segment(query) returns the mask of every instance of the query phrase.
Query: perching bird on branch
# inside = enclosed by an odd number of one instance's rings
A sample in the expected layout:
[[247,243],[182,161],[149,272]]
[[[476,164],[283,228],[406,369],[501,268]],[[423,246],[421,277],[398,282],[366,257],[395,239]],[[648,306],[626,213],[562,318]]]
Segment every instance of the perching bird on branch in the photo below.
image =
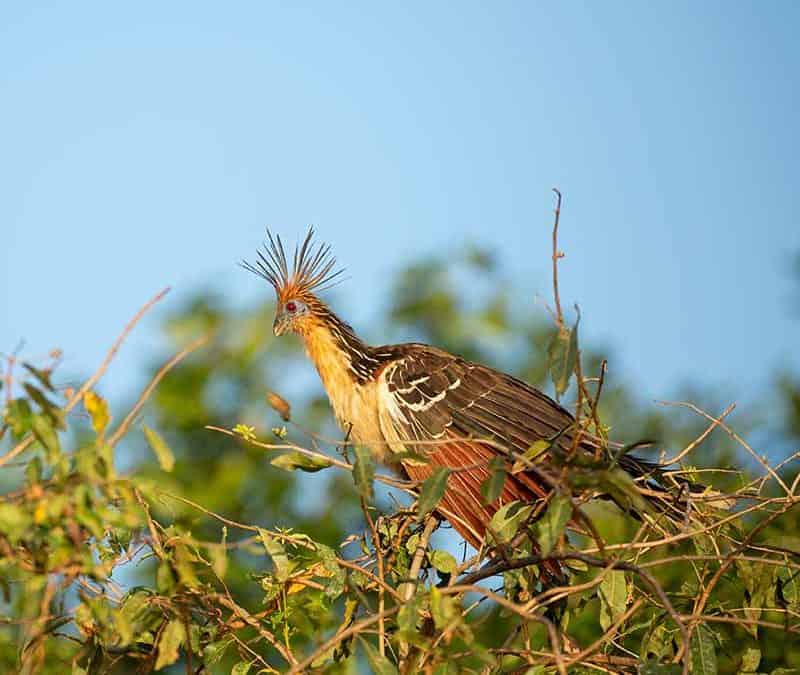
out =
[[[275,288],[278,306],[273,328],[276,337],[292,331],[302,338],[307,353],[317,368],[338,421],[353,443],[369,447],[378,458],[397,465],[391,458],[401,452],[400,468],[411,480],[424,480],[439,466],[453,469],[437,509],[472,546],[480,546],[490,519],[500,506],[514,500],[535,503],[551,493],[557,471],[551,459],[577,452],[586,458],[596,456],[598,443],[586,434],[579,435],[573,416],[551,398],[517,378],[425,344],[414,343],[373,347],[365,343],[317,296],[341,275],[328,246],[315,242],[312,229],[294,253],[291,266],[280,239],[268,233],[268,241],[254,264],[243,262],[244,267],[267,280]],[[489,478],[491,459],[505,456],[510,464],[537,441],[552,440],[551,448],[528,470],[507,474],[502,492],[493,503],[486,504],[480,486]],[[648,476],[648,498],[662,513],[674,508],[652,465],[623,454],[618,466],[634,477]],[[636,502],[611,489],[605,496],[636,516]],[[429,461],[419,463],[419,454]],[[403,459],[416,454],[417,460]]]

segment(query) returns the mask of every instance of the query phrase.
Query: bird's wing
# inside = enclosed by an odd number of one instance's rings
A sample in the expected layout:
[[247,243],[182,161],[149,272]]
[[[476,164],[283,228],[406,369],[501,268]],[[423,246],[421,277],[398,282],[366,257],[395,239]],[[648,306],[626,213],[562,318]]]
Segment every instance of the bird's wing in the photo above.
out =
[[[555,436],[574,423],[572,416],[555,402],[528,385],[510,376],[424,345],[408,345],[381,371],[377,395],[381,430],[391,449],[396,452],[407,451],[426,456],[427,463],[401,460],[407,474],[414,480],[425,480],[438,465],[452,469],[439,509],[465,538],[477,547],[482,541],[486,526],[497,509],[504,504],[516,500],[527,502],[536,500],[550,493],[550,486],[535,471],[507,476],[500,497],[487,505],[481,494],[481,486],[489,476],[491,459],[508,447],[522,453],[535,441]],[[570,443],[565,433],[558,443]]]
[[400,445],[405,441],[406,449],[425,453],[426,444],[435,446],[437,441],[457,439],[489,440],[520,452],[524,451],[535,441],[555,436],[567,430],[560,442],[567,444],[573,419],[569,412],[545,395],[516,378],[424,345],[409,345],[403,354],[389,364],[380,375],[378,399],[384,436]]

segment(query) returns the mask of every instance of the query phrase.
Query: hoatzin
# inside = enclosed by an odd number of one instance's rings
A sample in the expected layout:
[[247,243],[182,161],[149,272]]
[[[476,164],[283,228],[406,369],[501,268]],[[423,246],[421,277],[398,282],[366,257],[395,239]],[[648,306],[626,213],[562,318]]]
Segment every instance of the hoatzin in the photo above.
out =
[[[318,370],[338,422],[353,443],[369,447],[378,458],[396,466],[412,480],[422,481],[440,466],[453,468],[437,510],[471,544],[478,548],[493,514],[500,506],[516,499],[525,502],[539,501],[551,492],[553,484],[544,477],[548,453],[571,451],[576,432],[573,416],[554,400],[519,379],[429,345],[417,343],[369,347],[317,296],[339,277],[329,246],[313,242],[313,228],[294,252],[291,266],[280,238],[270,235],[255,263],[242,262],[242,266],[269,281],[277,295],[277,312],[273,326],[276,337],[292,331],[302,338],[307,353]],[[535,460],[542,468],[507,474],[501,495],[492,504],[486,504],[480,488],[490,475],[490,461],[508,449],[521,454],[541,439],[552,439],[551,451]],[[645,477],[650,499],[659,506],[658,511],[676,510],[654,466],[628,455],[621,455],[618,466],[636,478]],[[594,455],[599,445],[587,435],[576,444],[581,453]],[[394,454],[425,456],[428,461],[391,461]],[[618,494],[599,495],[620,502]],[[619,506],[633,512],[630,503]]]

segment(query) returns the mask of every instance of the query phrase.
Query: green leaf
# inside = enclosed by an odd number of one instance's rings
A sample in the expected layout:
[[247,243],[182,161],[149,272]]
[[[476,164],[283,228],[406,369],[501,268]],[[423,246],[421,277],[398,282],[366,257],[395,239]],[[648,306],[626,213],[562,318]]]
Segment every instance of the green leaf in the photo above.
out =
[[565,495],[555,494],[551,500],[544,515],[539,520],[536,525],[538,542],[541,556],[547,556],[553,551],[566,526],[572,515],[572,505],[569,497]]
[[55,389],[50,378],[52,370],[48,369],[40,369],[35,367],[27,362],[23,362],[22,365],[27,370],[49,391],[55,393]]
[[353,475],[356,486],[361,496],[367,499],[371,499],[374,493],[373,488],[373,483],[375,472],[374,458],[368,448],[361,446],[355,446],[355,460],[353,468]]
[[599,620],[604,632],[625,612],[628,592],[626,576],[624,571],[612,569],[605,572],[598,591],[601,604]]
[[393,462],[403,463],[404,465],[419,466],[426,466],[430,463],[428,457],[421,453],[407,450],[391,454]]
[[608,470],[594,470],[590,472],[579,473],[572,477],[572,486],[586,488],[597,488],[602,492],[607,493],[620,508],[626,511],[644,514],[651,513],[652,509],[642,495],[637,485],[629,473],[618,467]]
[[545,667],[542,665],[537,665],[529,668],[525,671],[524,675],[545,675]]
[[331,466],[331,461],[321,457],[310,456],[296,451],[292,451],[277,456],[269,462],[274,466],[289,471],[293,471],[297,469],[307,472],[316,472],[320,470]]
[[175,618],[170,621],[161,633],[158,644],[158,654],[155,665],[156,671],[172,664],[178,660],[180,647],[184,640],[185,636],[185,632],[183,622],[179,619]]
[[642,648],[640,653],[648,658],[652,657],[660,661],[666,660],[672,656],[674,652],[674,629],[669,629],[664,621],[654,620],[651,621],[650,626],[645,636],[642,641]]
[[[779,570],[776,582],[776,599],[779,605],[783,608],[790,608],[795,611],[800,610],[800,571],[794,570],[787,567]],[[788,557],[784,556],[787,563],[789,562]]]
[[335,598],[342,594],[346,580],[346,575],[344,569],[339,565],[336,554],[333,549],[323,544],[316,543],[317,552],[318,556],[326,571],[329,575],[325,590],[325,595],[330,598]]
[[444,574],[453,574],[456,570],[458,565],[456,559],[449,552],[442,550],[434,550],[429,553],[429,559],[433,567]]
[[757,648],[746,648],[742,655],[739,671],[741,675],[752,673],[756,673],[761,660],[761,651]]
[[497,544],[508,543],[516,533],[520,523],[524,521],[530,514],[532,510],[532,505],[523,505],[520,501],[516,500],[501,507],[493,516],[489,523],[488,532],[490,539],[495,540]]
[[0,502],[0,533],[4,534],[14,543],[27,535],[31,524],[29,513],[19,506],[8,502]]
[[481,488],[482,495],[486,504],[491,504],[499,497],[502,492],[505,485],[506,477],[505,461],[499,457],[494,457],[489,464],[489,478],[482,483]]
[[252,662],[240,661],[231,668],[230,675],[247,675],[251,668]]
[[176,581],[175,576],[168,561],[164,560],[159,565],[156,572],[156,587],[159,592],[165,595],[170,595],[175,587]]
[[397,615],[397,620],[398,632],[402,639],[413,642],[418,636],[417,624],[419,619],[419,615],[423,600],[422,595],[415,595],[403,604]]
[[171,472],[174,467],[175,461],[174,456],[170,448],[159,434],[145,425],[142,426],[143,430],[148,443],[155,455],[162,470]]
[[63,418],[63,413],[60,408],[50,401],[42,391],[36,387],[28,383],[24,383],[23,387],[28,394],[30,398],[38,404],[42,411],[50,420],[54,427],[64,429]]
[[18,439],[31,430],[33,419],[33,411],[27,399],[23,398],[17,398],[9,402],[6,407],[4,413],[4,421],[10,425],[14,437]]
[[369,664],[374,675],[397,675],[398,671],[396,666],[384,656],[381,656],[378,650],[364,638],[359,635],[359,641],[363,648]]
[[223,639],[215,642],[210,643],[203,648],[203,656],[207,665],[214,663],[220,660],[231,643],[231,641],[227,639]]
[[56,462],[61,450],[58,436],[52,424],[52,420],[47,416],[39,414],[35,414],[32,419],[32,429],[36,438],[47,451],[48,462],[52,463]]
[[423,483],[419,494],[418,503],[417,516],[420,520],[435,508],[443,496],[447,486],[447,481],[450,475],[451,470],[445,467],[437,467],[429,477]]
[[226,548],[227,534],[227,527],[223,525],[222,530],[221,546],[209,546],[207,550],[211,561],[211,565],[214,572],[220,579],[224,578],[228,567],[227,546]]
[[713,634],[703,623],[696,626],[692,636],[691,649],[692,675],[717,675],[717,660]]
[[[754,562],[737,560],[736,564],[738,575],[743,580],[746,592],[745,597],[745,617],[753,621],[759,620],[763,608],[767,606],[769,601],[776,596],[777,581],[776,576],[776,568],[772,566],[759,564]],[[758,637],[758,627],[755,623],[742,626],[756,638]]]
[[554,336],[548,348],[548,364],[557,397],[561,396],[568,388],[570,379],[575,369],[578,349],[577,333],[579,318],[572,329],[562,326]]
[[661,664],[656,661],[646,661],[645,663],[641,664],[638,671],[640,675],[679,675],[683,672],[681,666],[677,664]]
[[535,463],[536,458],[547,451],[551,446],[551,442],[546,440],[540,440],[533,443],[525,452],[522,456],[515,460],[511,470],[511,474],[516,474],[529,469],[531,464]]
[[454,598],[443,595],[437,586],[432,586],[430,593],[430,603],[431,615],[437,629],[441,630],[448,626],[460,613],[457,611]]
[[266,530],[259,528],[259,537],[265,549],[271,558],[275,568],[275,577],[280,581],[285,581],[288,577],[291,571],[291,564],[284,548],[282,544],[274,538],[272,534]]

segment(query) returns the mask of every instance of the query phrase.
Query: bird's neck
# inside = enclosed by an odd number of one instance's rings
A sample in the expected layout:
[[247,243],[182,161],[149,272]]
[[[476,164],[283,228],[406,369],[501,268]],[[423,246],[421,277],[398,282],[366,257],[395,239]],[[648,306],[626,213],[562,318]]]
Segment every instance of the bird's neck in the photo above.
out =
[[340,388],[360,384],[370,380],[375,369],[379,364],[379,360],[373,356],[374,350],[357,336],[351,327],[340,319],[326,307],[324,313],[313,321],[302,334],[307,354],[315,365],[330,395]]

